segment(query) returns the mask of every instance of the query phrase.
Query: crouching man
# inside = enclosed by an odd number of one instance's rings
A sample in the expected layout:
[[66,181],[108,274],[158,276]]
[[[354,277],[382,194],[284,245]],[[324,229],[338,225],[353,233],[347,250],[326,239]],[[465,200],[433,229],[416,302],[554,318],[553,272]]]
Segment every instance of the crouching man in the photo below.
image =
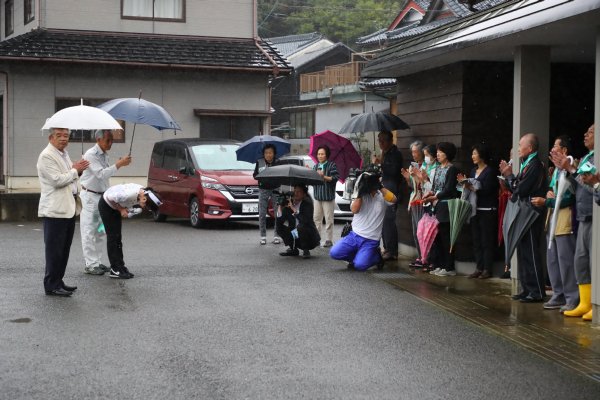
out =
[[333,259],[349,261],[348,267],[363,271],[382,262],[381,252],[379,248],[385,214],[388,206],[396,203],[396,196],[390,191],[382,187],[380,180],[380,175],[376,173],[365,172],[357,179],[352,196],[351,210],[353,214],[352,231],[330,249],[330,255]]

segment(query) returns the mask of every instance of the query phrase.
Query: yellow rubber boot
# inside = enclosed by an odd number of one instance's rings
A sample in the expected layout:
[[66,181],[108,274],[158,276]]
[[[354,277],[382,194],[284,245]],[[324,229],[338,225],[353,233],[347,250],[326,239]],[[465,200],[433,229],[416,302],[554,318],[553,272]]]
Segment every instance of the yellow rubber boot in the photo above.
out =
[[580,301],[578,306],[574,309],[570,311],[565,311],[564,315],[568,317],[582,317],[589,312],[591,312],[592,307],[591,302],[591,284],[580,284],[579,287]]
[[589,311],[589,312],[584,315],[583,315],[582,319],[585,321],[592,321],[592,310]]

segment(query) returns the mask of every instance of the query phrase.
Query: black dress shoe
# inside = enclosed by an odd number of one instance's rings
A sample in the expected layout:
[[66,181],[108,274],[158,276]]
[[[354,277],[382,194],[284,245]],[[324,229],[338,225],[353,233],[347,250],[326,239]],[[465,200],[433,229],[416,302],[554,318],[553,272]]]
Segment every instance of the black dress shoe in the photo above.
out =
[[512,300],[521,300],[527,297],[528,295],[525,293],[519,293],[519,294],[511,296]]
[[299,254],[299,250],[297,249],[289,249],[284,252],[279,253],[280,256],[298,256]]
[[521,299],[520,300],[521,303],[536,303],[543,302],[543,298],[539,297],[541,298],[533,297],[528,295],[528,296],[525,297]]
[[63,284],[62,288],[67,291],[72,292],[76,291],[77,290],[77,286],[69,286],[65,284]]
[[72,295],[72,291],[68,291],[62,288],[58,288],[60,289],[48,290],[46,291],[46,295],[53,296],[68,297]]

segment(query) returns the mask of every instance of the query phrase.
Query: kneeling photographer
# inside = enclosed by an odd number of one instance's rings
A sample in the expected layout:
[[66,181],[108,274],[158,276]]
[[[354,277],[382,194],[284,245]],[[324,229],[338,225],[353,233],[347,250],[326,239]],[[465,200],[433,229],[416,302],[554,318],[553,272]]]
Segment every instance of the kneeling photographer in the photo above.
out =
[[299,249],[303,249],[303,258],[310,258],[310,250],[316,248],[320,243],[320,237],[313,220],[313,212],[314,208],[312,200],[308,192],[308,188],[303,184],[298,184],[294,186],[294,190],[292,195],[280,195],[277,199],[278,205],[276,223],[276,231],[279,236],[289,248],[287,251],[280,253],[281,256],[295,256],[299,255]]
[[368,169],[356,179],[352,196],[351,210],[353,214],[352,229],[342,240],[337,242],[330,251],[330,255],[333,259],[349,261],[348,267],[363,271],[373,266],[383,262],[380,250],[380,243],[385,215],[388,205],[396,204],[396,197],[392,192],[381,185],[381,176],[376,169]]

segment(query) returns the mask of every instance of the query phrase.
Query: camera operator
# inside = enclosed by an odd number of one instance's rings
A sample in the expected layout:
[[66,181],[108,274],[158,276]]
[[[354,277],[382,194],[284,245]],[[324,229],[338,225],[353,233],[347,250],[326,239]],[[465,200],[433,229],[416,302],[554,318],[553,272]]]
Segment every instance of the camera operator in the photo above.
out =
[[290,248],[286,251],[279,254],[282,256],[295,256],[299,255],[299,249],[303,250],[303,258],[310,258],[310,250],[320,245],[320,236],[313,220],[313,213],[314,209],[313,202],[308,192],[308,188],[303,184],[296,184],[291,198],[286,195],[280,196],[277,200],[278,206],[276,222],[276,232],[282,238],[284,242]]
[[[372,162],[375,164],[381,164],[382,176],[383,185],[398,198],[400,191],[400,185],[403,179],[401,172],[403,161],[401,153],[393,142],[393,136],[391,132],[387,131],[381,131],[378,136],[378,140],[379,146],[382,152],[381,159],[374,156]],[[383,257],[384,261],[393,260],[397,259],[398,253],[398,232],[396,224],[397,199],[392,203],[387,205],[383,227],[383,244],[384,250]]]
[[382,186],[380,180],[380,175],[375,172],[367,171],[360,175],[355,184],[352,196],[351,210],[354,215],[352,223],[352,231],[332,247],[330,255],[333,259],[349,261],[348,267],[358,270],[365,270],[383,261],[379,247],[386,211],[390,205],[396,204],[397,199],[394,193]]

